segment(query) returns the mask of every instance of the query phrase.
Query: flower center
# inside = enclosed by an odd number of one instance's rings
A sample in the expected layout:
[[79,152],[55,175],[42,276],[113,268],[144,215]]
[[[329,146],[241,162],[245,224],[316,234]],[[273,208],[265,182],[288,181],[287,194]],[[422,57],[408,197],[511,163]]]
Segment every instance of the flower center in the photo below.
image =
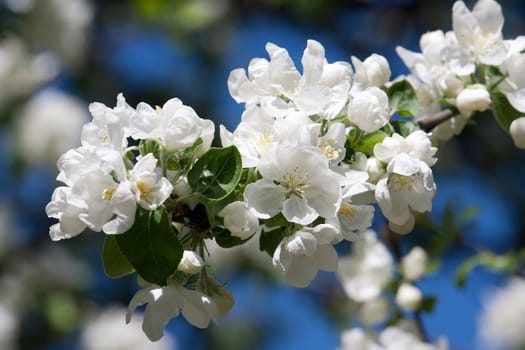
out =
[[105,200],[111,200],[112,197],[116,190],[115,186],[110,188],[104,189],[102,192],[102,199]]
[[138,181],[136,184],[137,187],[140,192],[140,196],[142,200],[143,199],[148,196],[148,194],[152,191],[152,187],[148,184],[142,181]]
[[319,140],[318,146],[323,152],[325,154],[329,161],[331,161],[335,160],[339,158],[341,154],[341,150],[333,145],[334,142],[333,139],[327,139],[323,141]]
[[398,174],[394,174],[389,175],[388,181],[388,185],[391,190],[395,192],[400,192],[404,190],[412,191],[413,189],[415,179],[414,176],[405,176]]
[[295,195],[301,198],[304,198],[304,190],[309,187],[308,180],[310,174],[306,173],[300,174],[297,166],[293,170],[287,173],[282,176],[282,181],[280,185],[284,187],[286,191],[286,198],[290,198],[291,195]]
[[338,212],[341,216],[349,218],[353,218],[355,215],[356,210],[355,207],[348,203],[342,203],[342,204]]

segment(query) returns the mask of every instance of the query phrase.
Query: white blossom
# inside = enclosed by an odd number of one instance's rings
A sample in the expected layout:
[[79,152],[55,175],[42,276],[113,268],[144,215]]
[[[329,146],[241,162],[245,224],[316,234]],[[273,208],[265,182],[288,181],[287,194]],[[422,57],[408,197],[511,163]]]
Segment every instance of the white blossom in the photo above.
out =
[[322,224],[312,228],[305,227],[289,236],[285,237],[277,247],[273,256],[273,264],[276,269],[284,274],[287,282],[296,287],[302,288],[308,286],[310,282],[314,279],[319,269],[327,271],[335,271],[337,268],[337,254],[332,244],[340,240],[339,234],[335,228],[329,225]]
[[413,311],[418,309],[422,301],[423,295],[420,289],[413,285],[405,282],[401,284],[396,293],[395,300],[397,305],[401,307],[402,309],[407,310]]
[[506,51],[502,37],[502,29],[504,20],[500,5],[495,0],[479,0],[474,6],[472,12],[468,9],[463,1],[456,1],[453,7],[452,20],[453,24],[453,28],[459,43],[470,55],[483,64],[496,66],[502,63],[506,55]]
[[364,239],[353,242],[352,252],[350,256],[339,259],[339,266],[337,274],[347,295],[353,300],[359,302],[365,302],[377,298],[380,294],[383,287],[391,277],[393,270],[393,262],[392,257],[387,249],[377,238],[375,232],[369,230],[362,235]]
[[373,54],[368,57],[362,62],[356,57],[352,56],[351,60],[355,70],[353,90],[357,89],[362,90],[368,87],[374,86],[377,87],[381,87],[389,81],[391,74],[390,68],[388,62],[385,57],[377,54]]
[[351,83],[352,73],[350,65],[345,62],[326,63],[324,47],[319,42],[309,39],[302,58],[303,72],[302,76],[298,71],[286,50],[271,43],[266,44],[266,49],[270,57],[270,61],[260,58],[251,59],[248,69],[248,76],[244,69],[237,69],[231,72],[228,81],[228,87],[231,95],[238,102],[244,102],[248,105],[259,104],[272,115],[282,117],[297,109],[306,116],[317,115],[330,119],[338,115],[346,104]]
[[324,154],[318,149],[313,147],[303,147],[299,148],[284,145],[268,152],[261,160],[259,164],[259,169],[262,179],[247,185],[244,194],[244,198],[248,206],[257,217],[264,219],[268,219],[281,212],[288,221],[304,225],[310,224],[318,217],[334,217],[339,208],[342,198],[338,175],[330,171],[328,167],[328,161]]
[[184,287],[172,284],[165,287],[152,286],[138,291],[130,301],[126,318],[128,324],[131,320],[132,314],[135,309],[140,306],[146,304],[142,328],[150,340],[155,341],[159,340],[163,335],[163,329],[170,319],[177,317],[181,312],[189,323],[198,328],[207,328],[211,320],[217,323],[218,315],[217,306],[213,300],[208,296],[200,292],[188,289]]
[[490,107],[491,102],[491,98],[489,93],[487,89],[484,85],[478,84],[474,84],[468,86],[457,95],[456,101],[457,107],[462,115],[467,115],[471,113],[471,112],[478,111],[482,112],[486,110]]
[[379,181],[376,186],[375,197],[382,212],[392,225],[391,228],[395,231],[401,233],[409,232],[413,223],[414,219],[412,211],[421,212],[431,211],[432,201],[435,191],[435,186],[431,169],[425,162],[410,156],[404,153],[400,153],[394,157],[387,167],[387,176]]
[[420,278],[424,275],[426,268],[428,256],[424,249],[418,246],[415,246],[410,250],[408,254],[404,256],[401,260],[401,267],[400,265],[401,272],[404,278],[410,281],[416,280]]
[[88,320],[82,330],[80,341],[82,350],[172,350],[177,349],[175,339],[170,335],[166,335],[158,341],[153,343],[144,335],[141,329],[141,325],[143,321],[142,315],[135,315],[133,319],[127,325],[124,321],[126,316],[126,309],[116,306],[109,306],[101,312]]
[[200,137],[203,142],[199,150],[199,154],[205,153],[210,147],[213,140],[215,126],[211,120],[201,119],[191,107],[184,105],[180,99],[176,98],[172,98],[165,103],[162,108],[157,106],[156,110],[146,103],[142,102],[138,104],[136,109],[137,113],[132,116],[130,120],[130,136],[136,139],[157,139],[165,146],[168,151],[172,151],[192,146]]
[[260,227],[257,217],[250,211],[246,203],[242,201],[236,201],[230,203],[223,208],[218,214],[221,217],[223,217],[225,226],[232,234],[232,235],[244,240],[252,236]]
[[384,91],[374,86],[368,87],[364,90],[353,94],[348,107],[348,113],[347,115],[350,122],[356,125],[365,132],[370,132],[378,130],[386,124],[390,118],[390,111],[388,97]]
[[360,316],[362,321],[367,325],[374,325],[381,322],[385,321],[387,317],[389,310],[389,304],[387,300],[383,298],[379,297],[374,299],[366,301],[361,305],[360,312]]
[[82,126],[87,120],[87,105],[77,98],[57,90],[46,89],[34,95],[24,107],[18,116],[16,125],[17,149],[28,164],[39,164],[54,163],[59,156],[72,148],[79,146],[79,140]]
[[189,250],[184,250],[183,255],[177,269],[178,270],[191,275],[195,274],[201,271],[204,266],[204,262],[202,258],[198,254],[193,251]]
[[400,154],[406,154],[424,162],[429,166],[434,165],[437,160],[434,156],[438,149],[432,145],[428,134],[421,130],[417,130],[409,134],[406,138],[396,133],[391,136],[385,138],[382,142],[375,145],[374,148],[374,156],[379,160],[385,163],[390,163],[394,157]]
[[511,136],[516,147],[521,148],[525,148],[525,117],[521,117],[512,121],[512,122],[509,129]]
[[523,296],[525,293],[525,280],[521,278],[515,278],[510,280],[506,286],[498,289],[488,296],[483,306],[480,321],[480,329],[483,339],[493,344],[508,348],[517,349],[525,346],[525,333],[522,326],[525,319],[525,300]]

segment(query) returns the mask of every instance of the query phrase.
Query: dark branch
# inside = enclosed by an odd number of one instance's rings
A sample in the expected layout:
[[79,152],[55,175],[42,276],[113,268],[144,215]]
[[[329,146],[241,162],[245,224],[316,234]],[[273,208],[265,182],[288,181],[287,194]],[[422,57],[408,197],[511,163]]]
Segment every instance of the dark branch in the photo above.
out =
[[428,132],[440,124],[450,119],[459,113],[455,108],[449,108],[441,111],[433,115],[425,116],[417,120],[417,122],[421,129]]

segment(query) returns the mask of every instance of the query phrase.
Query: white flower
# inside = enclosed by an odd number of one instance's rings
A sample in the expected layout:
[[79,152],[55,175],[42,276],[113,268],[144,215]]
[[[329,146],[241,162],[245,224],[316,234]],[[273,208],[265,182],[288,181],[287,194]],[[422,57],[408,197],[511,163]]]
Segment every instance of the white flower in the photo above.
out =
[[395,226],[391,226],[396,232],[405,233],[403,226],[408,225],[405,229],[409,231],[413,223],[414,218],[411,211],[422,212],[430,211],[432,206],[432,201],[435,191],[435,186],[431,170],[426,163],[420,160],[403,153],[394,157],[387,167],[387,176],[379,181],[376,186],[375,196],[379,206],[387,219]]
[[28,164],[37,164],[54,163],[59,156],[70,149],[79,146],[79,139],[82,126],[87,121],[87,106],[79,99],[58,90],[46,89],[34,95],[24,107],[17,119],[16,132],[18,149],[21,155]]
[[371,326],[381,322],[385,321],[388,314],[389,308],[389,304],[386,299],[380,297],[370,300],[366,301],[361,305],[360,312],[360,316],[363,322],[367,325]]
[[514,143],[518,148],[525,148],[525,117],[521,117],[512,121],[509,130]]
[[463,1],[458,1],[454,4],[452,18],[454,32],[460,45],[472,56],[484,64],[496,66],[502,63],[506,55],[506,50],[502,38],[502,29],[504,20],[500,6],[495,0],[479,0],[475,5],[471,13]]
[[354,85],[351,89],[359,89],[361,90],[371,86],[380,87],[387,83],[389,81],[391,74],[390,68],[388,62],[385,57],[377,54],[373,54],[366,58],[364,62],[361,62],[358,58],[354,57],[351,58],[355,71],[354,79],[355,79]]
[[50,227],[50,234],[52,239],[57,240],[78,235],[84,228],[88,227],[94,231],[103,231],[109,234],[122,233],[128,230],[133,224],[136,210],[136,202],[127,181],[121,183],[115,182],[115,176],[119,179],[125,179],[125,168],[119,152],[107,150],[98,155],[95,149],[78,148],[74,150],[70,150],[59,159],[59,167],[60,173],[57,179],[69,186],[55,188],[51,201],[46,207],[47,216],[59,219],[59,223]]
[[122,93],[117,95],[117,105],[113,108],[109,108],[102,103],[96,102],[89,104],[89,111],[94,119],[89,123],[84,125],[81,137],[82,145],[89,147],[109,147],[121,152],[127,147],[127,137],[130,136],[129,127],[130,120],[136,112],[132,107],[128,105]]
[[192,146],[200,136],[203,142],[199,150],[199,154],[202,154],[209,149],[213,140],[214,132],[214,124],[211,120],[201,119],[191,107],[184,105],[180,99],[176,98],[172,98],[165,103],[162,108],[158,107],[154,109],[149,105],[143,102],[137,105],[137,113],[133,115],[130,121],[130,133],[132,138],[139,139],[146,139],[148,138],[159,139],[168,151],[172,151]]
[[523,324],[525,321],[525,300],[523,297],[525,294],[525,280],[521,278],[514,278],[505,286],[495,291],[483,304],[483,309],[480,320],[481,333],[485,341],[488,340],[490,343],[511,349],[517,349],[525,346],[525,332],[523,332]]
[[471,112],[478,111],[482,112],[488,109],[491,103],[491,98],[489,93],[487,89],[484,85],[478,84],[468,85],[464,90],[462,90],[459,94],[456,99],[457,108],[458,108],[461,114],[466,115],[470,114]]
[[405,350],[409,349],[414,350],[447,350],[448,346],[446,340],[442,339],[439,340],[436,345],[424,342],[418,338],[415,334],[410,331],[397,326],[391,326],[384,329],[379,336],[380,344],[383,345],[385,350]]
[[271,43],[266,44],[266,49],[270,57],[270,61],[260,58],[253,59],[249,64],[247,77],[245,69],[237,69],[231,72],[228,81],[228,87],[231,95],[238,102],[244,102],[248,105],[260,104],[263,108],[273,115],[282,117],[297,109],[306,116],[317,115],[330,119],[338,115],[346,104],[351,83],[352,74],[350,65],[345,62],[337,62],[330,64],[326,62],[324,48],[318,41],[308,40],[302,59],[303,75],[300,75],[286,50]]
[[162,338],[165,325],[173,318],[177,317],[181,312],[189,323],[198,328],[207,328],[211,320],[217,323],[218,313],[215,302],[208,296],[200,292],[184,288],[184,287],[171,284],[165,287],[152,286],[138,291],[130,301],[126,318],[126,322],[130,322],[133,311],[138,307],[144,304],[147,304],[144,314],[144,319],[142,328],[150,340],[156,341]]
[[140,158],[129,173],[129,180],[137,202],[142,208],[149,210],[156,210],[169,197],[173,187],[168,179],[159,175],[156,166],[157,160],[150,152],[148,154]]
[[330,225],[322,224],[313,228],[305,227],[290,236],[285,237],[277,247],[273,256],[273,264],[276,269],[285,275],[286,281],[293,286],[301,288],[308,286],[310,282],[314,279],[319,269],[327,271],[335,271],[337,268],[337,253],[331,244],[340,240],[339,235],[336,229]]
[[111,306],[87,321],[83,328],[80,339],[82,350],[120,350],[124,349],[129,350],[171,350],[176,349],[176,345],[175,341],[171,335],[167,335],[162,339],[153,343],[145,336],[141,329],[143,319],[142,315],[136,315],[127,325],[124,321],[126,316],[126,309],[115,306]]
[[429,166],[432,166],[438,160],[433,156],[437,151],[437,147],[432,147],[430,139],[428,134],[420,130],[416,130],[404,138],[400,135],[396,133],[389,137],[386,137],[382,142],[375,145],[374,148],[374,156],[379,160],[385,163],[390,163],[395,156],[403,153],[423,161]]
[[386,124],[390,118],[390,111],[388,97],[384,91],[374,86],[372,86],[354,94],[351,99],[348,108],[348,112],[347,116],[350,121],[361,129],[366,132],[370,132],[378,130]]
[[369,230],[363,234],[363,239],[354,242],[352,248],[352,252],[350,256],[340,259],[337,275],[347,295],[353,300],[359,302],[363,302],[375,299],[380,295],[383,287],[391,277],[393,270],[393,262],[392,257],[387,249],[377,238],[375,232]]
[[353,329],[346,330],[341,333],[341,346],[338,350],[382,350],[382,348],[375,344],[373,338],[362,329],[360,328],[351,328]]
[[339,176],[329,170],[327,157],[318,149],[313,147],[295,147],[284,145],[268,152],[260,161],[259,168],[262,179],[247,185],[243,196],[248,206],[257,217],[264,219],[268,219],[281,212],[288,221],[304,225],[310,224],[318,217],[334,217],[341,203],[341,188],[339,184]]
[[401,260],[401,271],[404,278],[410,281],[416,280],[420,278],[424,275],[426,268],[428,256],[424,249],[418,246],[411,248],[408,254],[404,256]]
[[221,210],[218,214],[219,216],[224,218],[224,224],[228,230],[232,233],[232,235],[244,240],[253,235],[260,227],[257,217],[250,211],[246,203],[242,201],[236,201],[231,203],[230,203]]
[[371,226],[375,210],[373,206],[368,204],[371,201],[359,201],[360,197],[365,197],[365,199],[373,199],[368,197],[367,194],[373,193],[374,188],[373,185],[366,183],[366,172],[365,178],[360,182],[347,186],[343,189],[343,200],[335,218],[326,218],[326,223],[333,226],[342,233],[344,239],[352,241],[359,239],[362,232]]
[[525,56],[522,52],[525,48],[525,37],[521,36],[511,41],[507,41],[508,49],[508,53],[507,57],[503,63],[499,68],[507,77],[498,87],[504,93],[512,107],[525,114],[525,71],[523,67],[525,64]]
[[197,254],[193,251],[188,250],[184,250],[183,255],[179,264],[177,268],[178,270],[191,275],[195,274],[201,271],[204,266],[204,262],[202,258]]
[[397,291],[395,298],[396,302],[398,306],[405,310],[413,311],[418,309],[422,301],[423,295],[420,289],[413,285],[405,282],[401,284]]

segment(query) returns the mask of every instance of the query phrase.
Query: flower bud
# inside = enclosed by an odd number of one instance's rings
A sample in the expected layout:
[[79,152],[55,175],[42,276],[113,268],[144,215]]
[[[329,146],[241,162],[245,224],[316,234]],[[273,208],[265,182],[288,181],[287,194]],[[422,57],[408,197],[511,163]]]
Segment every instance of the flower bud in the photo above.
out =
[[388,98],[385,92],[376,87],[369,87],[362,91],[357,93],[351,100],[348,109],[348,119],[365,132],[372,132],[377,130],[384,126],[388,121],[390,117],[390,111]]
[[415,286],[408,283],[403,283],[399,288],[396,294],[395,299],[396,303],[403,309],[406,310],[413,311],[418,309],[422,301],[423,295],[420,289]]
[[229,231],[235,236],[241,239],[247,239],[257,231],[259,227],[259,223],[257,218],[254,214],[250,212],[246,203],[242,201],[236,201],[227,205],[219,212],[219,216],[224,218],[224,224]]
[[191,275],[195,274],[201,271],[204,265],[204,263],[201,257],[193,251],[185,250],[182,258],[178,266],[178,270]]
[[367,160],[366,171],[368,172],[369,176],[368,182],[375,184],[378,181],[386,174],[386,171],[384,166],[382,162],[380,162],[377,158],[373,157],[369,157]]
[[382,322],[386,319],[389,307],[388,303],[385,299],[381,298],[378,298],[365,302],[362,306],[360,310],[360,315],[363,322],[367,325],[373,325]]
[[457,108],[458,108],[461,114],[466,115],[474,111],[484,111],[490,107],[491,101],[490,95],[485,86],[480,84],[475,84],[469,86],[459,93],[456,99]]
[[428,257],[424,249],[417,246],[412,248],[409,253],[402,258],[401,263],[401,271],[405,279],[412,281],[420,278],[424,274],[426,267]]
[[521,117],[512,121],[512,122],[509,129],[511,136],[516,147],[520,148],[525,149],[525,117]]
[[380,87],[389,81],[391,74],[390,68],[388,62],[385,57],[377,54],[373,54],[365,59],[363,63],[367,76],[369,85],[372,86]]

